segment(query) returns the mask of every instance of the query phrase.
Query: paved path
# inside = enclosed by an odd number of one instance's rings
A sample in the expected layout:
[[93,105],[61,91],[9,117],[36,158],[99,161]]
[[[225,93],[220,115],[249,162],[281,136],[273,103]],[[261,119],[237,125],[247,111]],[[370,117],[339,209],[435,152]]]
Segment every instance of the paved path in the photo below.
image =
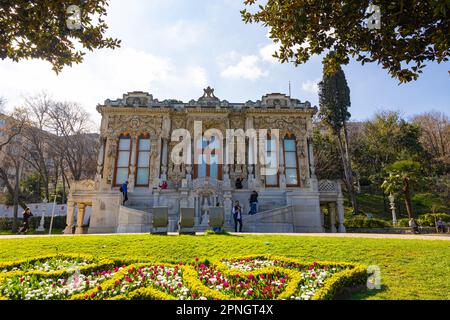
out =
[[[244,235],[265,236],[269,235],[286,236],[311,237],[328,237],[351,238],[361,238],[384,239],[407,239],[412,240],[416,239],[427,240],[450,240],[450,234],[437,235],[433,234],[428,235],[426,234],[421,235],[403,234],[384,234],[362,233],[230,233],[236,235]],[[83,236],[113,236],[119,234],[98,234],[76,235],[0,235],[0,239],[32,238],[41,237],[60,237]],[[131,234],[129,233],[126,235],[142,235],[145,233],[135,233]],[[169,233],[171,236],[178,235],[178,233]],[[203,233],[197,233],[197,235],[203,235]]]

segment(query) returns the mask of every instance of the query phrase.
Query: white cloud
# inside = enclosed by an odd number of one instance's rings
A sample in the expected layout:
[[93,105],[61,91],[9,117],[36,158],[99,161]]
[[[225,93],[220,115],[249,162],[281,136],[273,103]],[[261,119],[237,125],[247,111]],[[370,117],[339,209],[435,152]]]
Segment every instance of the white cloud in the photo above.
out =
[[255,80],[262,77],[266,77],[268,74],[268,72],[263,70],[260,66],[261,58],[255,55],[241,55],[233,51],[228,53],[219,57],[218,60],[219,66],[222,68],[221,75],[223,78],[234,79],[242,79]]
[[262,59],[263,60],[272,63],[279,63],[278,59],[274,58],[273,55],[275,52],[279,50],[279,44],[273,43],[263,46],[260,50],[259,53]]
[[317,94],[319,90],[318,84],[320,81],[320,79],[316,79],[318,80],[309,80],[302,82],[301,86],[302,90],[308,92],[308,93]]
[[86,55],[84,63],[70,67],[66,67],[58,76],[53,72],[49,63],[41,60],[32,60],[15,63],[9,60],[0,61],[0,68],[2,75],[0,79],[0,96],[7,98],[9,107],[20,105],[23,96],[36,94],[44,90],[50,92],[55,99],[75,101],[81,103],[98,121],[99,117],[95,109],[96,105],[109,98],[114,99],[121,97],[123,93],[140,90],[149,92],[159,99],[174,98],[188,101],[192,96],[192,92],[200,92],[208,82],[208,74],[204,68],[194,65],[186,67],[181,67],[175,64],[171,59],[154,55],[144,51],[128,48],[112,50],[102,50]]

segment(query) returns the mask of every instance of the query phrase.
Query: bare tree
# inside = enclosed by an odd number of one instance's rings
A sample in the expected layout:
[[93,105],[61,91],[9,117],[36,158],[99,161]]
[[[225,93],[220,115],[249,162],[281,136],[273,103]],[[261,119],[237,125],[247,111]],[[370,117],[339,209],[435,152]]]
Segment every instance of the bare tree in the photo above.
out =
[[89,132],[92,128],[92,124],[89,118],[89,114],[76,103],[64,102],[58,102],[50,105],[48,112],[49,120],[49,127],[52,133],[52,146],[55,150],[55,153],[62,156],[72,179],[76,180],[80,180],[95,173],[90,173],[91,167],[95,168],[97,148],[97,139],[91,139]]
[[13,214],[13,224],[12,231],[17,233],[18,222],[18,206],[21,205],[23,209],[27,206],[20,199],[20,183],[24,165],[21,155],[23,151],[21,147],[20,136],[15,136],[0,152],[0,159],[2,163],[0,167],[0,181],[2,181],[13,200],[13,205],[14,209]]
[[412,121],[421,127],[422,133],[420,140],[425,149],[437,160],[449,165],[450,165],[450,121],[448,116],[441,112],[431,111],[414,117]]
[[44,92],[35,96],[26,98],[25,101],[25,107],[30,119],[29,124],[23,128],[21,135],[24,141],[24,149],[27,151],[23,154],[23,158],[37,173],[38,171],[41,180],[42,180],[46,198],[49,199],[49,185],[51,177],[51,171],[54,166],[51,144],[51,134],[46,131],[48,129],[47,125],[49,121],[49,116],[48,114],[51,104],[54,103],[51,99],[49,95]]
[[6,146],[17,136],[21,133],[22,129],[28,121],[26,110],[22,108],[15,108],[13,112],[9,114],[0,113],[0,150]]

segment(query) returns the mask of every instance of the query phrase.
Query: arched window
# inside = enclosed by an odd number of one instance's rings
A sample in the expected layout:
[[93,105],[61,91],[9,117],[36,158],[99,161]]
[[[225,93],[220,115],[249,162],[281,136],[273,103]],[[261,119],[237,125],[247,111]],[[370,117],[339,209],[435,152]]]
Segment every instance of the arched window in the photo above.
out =
[[[203,138],[197,139],[196,144],[196,148],[200,151],[195,160],[194,171],[194,178],[209,177],[217,179],[222,181],[222,165],[219,160],[220,158],[219,152],[221,152],[220,147],[221,147],[220,142],[216,140],[216,137],[212,137],[209,141],[202,137]],[[209,162],[206,156],[208,155],[204,154],[206,148],[213,149],[210,155]]]
[[150,139],[148,135],[141,135],[138,140],[138,143],[136,159],[136,186],[148,186],[149,182],[150,156],[150,152],[151,144]]
[[286,179],[286,186],[299,186],[298,165],[297,151],[296,144],[296,140],[295,136],[291,135],[292,136],[286,136],[283,141],[285,171]]
[[[265,140],[265,145],[266,161],[270,162],[276,160],[272,158],[275,156],[278,162],[278,159],[278,158],[276,153],[278,149],[278,145],[276,140],[276,137],[273,137],[269,134],[266,141]],[[279,176],[278,169],[275,174],[271,175],[265,175],[265,185],[268,187],[278,187],[279,185]]]
[[114,183],[115,186],[118,186],[127,181],[129,173],[130,160],[131,154],[131,137],[128,135],[123,135],[119,137],[118,149],[116,159],[116,169]]

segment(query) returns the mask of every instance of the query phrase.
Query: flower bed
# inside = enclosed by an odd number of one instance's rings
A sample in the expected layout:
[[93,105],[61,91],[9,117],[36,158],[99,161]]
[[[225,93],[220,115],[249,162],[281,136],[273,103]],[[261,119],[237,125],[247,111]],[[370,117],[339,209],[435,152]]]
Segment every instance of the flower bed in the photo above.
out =
[[197,300],[210,299],[221,300],[234,299],[257,300],[288,299],[302,300],[319,299],[332,299],[339,288],[365,283],[367,275],[365,266],[347,263],[323,262],[306,263],[295,259],[265,255],[249,257],[222,259],[211,263],[198,260],[188,264],[164,264],[145,262],[128,265],[123,265],[110,260],[97,260],[90,257],[59,256],[55,256],[5,263],[1,266],[4,272],[0,272],[0,299],[76,299],[80,300],[129,299],[162,299]]
[[108,271],[93,273],[87,276],[82,274],[75,273],[71,276],[66,278],[61,278],[55,279],[51,277],[44,277],[33,274],[16,274],[13,276],[6,279],[2,285],[0,291],[0,295],[13,300],[41,300],[66,299],[74,294],[88,290],[95,287],[110,277],[114,276],[114,272]]
[[103,286],[99,286],[95,289],[80,296],[85,299],[93,299],[98,300],[115,298],[118,299],[137,298],[138,296],[134,291],[139,289],[148,294],[152,295],[154,290],[147,291],[142,289],[149,288],[155,289],[161,292],[163,297],[183,300],[206,299],[187,288],[183,283],[182,275],[183,271],[181,267],[177,265],[132,265],[125,269],[110,281]]
[[274,269],[267,270],[263,269],[265,272],[246,275],[243,276],[238,273],[231,275],[224,274],[212,267],[208,267],[201,263],[196,269],[200,280],[204,285],[213,290],[219,291],[226,294],[247,299],[261,299],[266,300],[276,298],[285,288],[289,280],[289,276],[281,271]]

